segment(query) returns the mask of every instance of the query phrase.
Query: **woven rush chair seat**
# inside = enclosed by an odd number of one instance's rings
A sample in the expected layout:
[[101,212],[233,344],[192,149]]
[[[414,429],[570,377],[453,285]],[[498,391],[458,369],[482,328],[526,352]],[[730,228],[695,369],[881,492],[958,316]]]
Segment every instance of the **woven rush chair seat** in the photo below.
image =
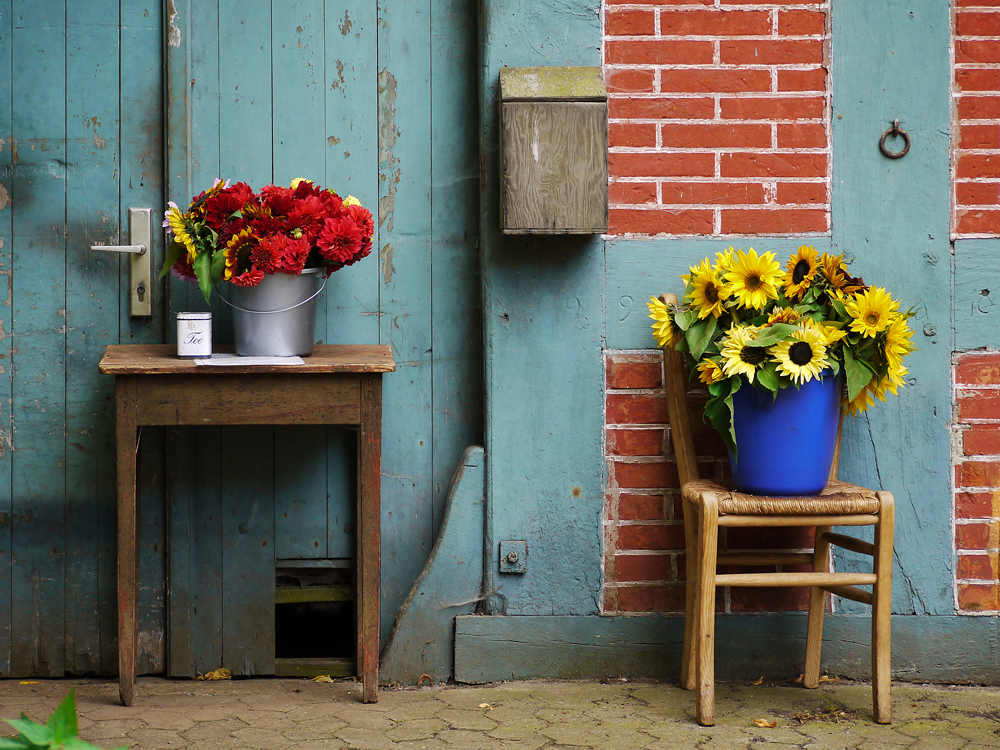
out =
[[[828,592],[872,607],[872,694],[874,719],[879,723],[891,723],[890,665],[891,593],[894,526],[894,500],[891,492],[870,489],[839,481],[837,475],[841,431],[838,427],[836,447],[827,486],[814,497],[766,497],[740,492],[700,478],[687,401],[687,378],[682,354],[669,346],[664,349],[664,379],[673,453],[665,458],[676,461],[682,494],[687,569],[684,640],[681,681],[686,690],[696,690],[696,719],[705,727],[715,724],[715,624],[717,587],[810,587],[810,593],[802,684],[806,688],[817,688],[819,683],[823,624]],[[814,527],[814,550],[719,550],[719,528],[786,527]],[[867,556],[872,560],[872,573],[832,570],[831,545]],[[838,527],[874,527],[871,541],[832,530]],[[742,566],[759,567],[783,566],[773,572],[719,572],[719,565],[728,570]],[[659,298],[667,305],[677,305],[672,294]],[[811,564],[812,571],[800,569]]]
[[874,491],[849,483],[832,480],[817,496],[805,497],[768,497],[747,494],[732,490],[710,481],[694,481],[686,483],[683,489],[684,499],[693,503],[701,493],[711,492],[716,494],[719,515],[828,515],[876,514],[880,509],[880,502]]

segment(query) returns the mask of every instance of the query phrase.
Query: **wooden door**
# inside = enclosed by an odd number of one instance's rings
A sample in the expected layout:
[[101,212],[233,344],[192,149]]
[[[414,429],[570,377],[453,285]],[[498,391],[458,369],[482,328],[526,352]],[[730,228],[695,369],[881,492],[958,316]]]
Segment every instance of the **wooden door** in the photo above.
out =
[[[477,234],[478,190],[475,2],[304,0],[202,3],[175,0],[167,23],[168,195],[180,204],[221,177],[260,186],[303,177],[357,198],[377,216],[375,248],[369,258],[332,276],[318,307],[317,340],[323,343],[391,343],[398,370],[384,379],[382,484],[383,636],[420,571],[433,545],[445,494],[464,448],[481,440],[481,373]],[[354,433],[341,428],[257,428],[243,429],[202,428],[170,431],[170,675],[190,675],[224,665],[240,675],[274,672],[274,569],[353,556]],[[193,286],[172,284],[171,312],[205,308]],[[217,341],[231,337],[229,309],[217,300],[212,305]]]
[[[162,295],[152,318],[129,318],[127,300],[128,264],[117,255],[89,250],[93,244],[127,244],[128,206],[162,207],[162,23],[159,4],[132,0],[0,0],[0,275],[2,279],[0,314],[0,676],[61,676],[65,673],[115,673],[117,666],[116,619],[114,413],[113,380],[97,374],[97,363],[106,344],[161,341],[163,334]],[[160,671],[164,664],[163,432],[147,431],[144,437],[141,624],[145,639],[139,670]]]

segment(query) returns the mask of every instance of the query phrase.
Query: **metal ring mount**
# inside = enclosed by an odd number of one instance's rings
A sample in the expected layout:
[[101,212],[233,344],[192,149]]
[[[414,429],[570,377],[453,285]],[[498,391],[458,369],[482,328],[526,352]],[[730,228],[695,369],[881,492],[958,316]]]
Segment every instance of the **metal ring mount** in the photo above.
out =
[[[899,159],[906,155],[910,147],[910,138],[906,132],[899,128],[899,120],[895,119],[891,128],[886,131],[882,135],[879,142],[879,148],[883,155],[891,159]],[[901,136],[904,140],[904,146],[902,150],[898,152],[893,152],[887,149],[885,145],[886,138],[890,136],[896,137]]]

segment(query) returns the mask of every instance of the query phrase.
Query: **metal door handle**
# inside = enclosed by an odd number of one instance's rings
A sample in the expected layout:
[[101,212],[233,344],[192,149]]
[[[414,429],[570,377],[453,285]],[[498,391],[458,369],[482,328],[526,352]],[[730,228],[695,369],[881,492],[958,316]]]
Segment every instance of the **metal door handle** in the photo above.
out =
[[123,246],[103,245],[91,245],[90,250],[133,254],[140,255],[144,255],[147,249],[145,245],[139,244],[141,245],[127,245]]
[[133,208],[129,207],[129,245],[91,245],[91,250],[96,251],[121,253],[130,255],[129,292],[129,305],[130,315],[134,317],[152,317],[151,293],[152,253],[147,251],[153,247],[153,213],[151,208]]

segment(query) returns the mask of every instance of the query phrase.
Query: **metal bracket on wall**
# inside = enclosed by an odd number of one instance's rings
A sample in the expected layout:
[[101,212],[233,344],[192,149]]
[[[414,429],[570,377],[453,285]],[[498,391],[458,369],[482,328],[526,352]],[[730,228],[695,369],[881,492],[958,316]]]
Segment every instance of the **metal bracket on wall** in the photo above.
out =
[[500,541],[500,559],[499,568],[501,573],[516,574],[522,574],[526,572],[527,552],[527,541]]

